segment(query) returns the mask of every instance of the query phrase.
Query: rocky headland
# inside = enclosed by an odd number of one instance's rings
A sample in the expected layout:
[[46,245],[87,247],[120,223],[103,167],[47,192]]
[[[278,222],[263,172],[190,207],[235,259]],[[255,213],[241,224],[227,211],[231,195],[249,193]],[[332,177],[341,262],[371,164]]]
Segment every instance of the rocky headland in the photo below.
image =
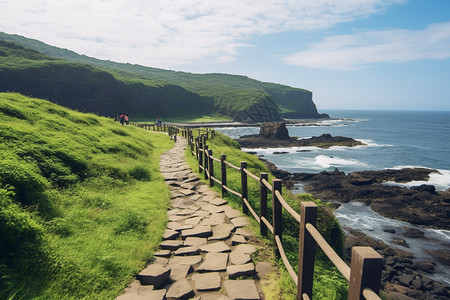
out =
[[290,137],[286,126],[285,122],[272,122],[261,124],[259,135],[248,135],[240,137],[237,141],[242,147],[249,148],[263,148],[286,147],[300,147],[313,146],[326,149],[335,146],[344,146],[351,147],[363,145],[363,143],[352,138],[339,136],[332,136],[329,134],[324,134],[318,137],[313,137],[306,139],[299,139],[296,137]]

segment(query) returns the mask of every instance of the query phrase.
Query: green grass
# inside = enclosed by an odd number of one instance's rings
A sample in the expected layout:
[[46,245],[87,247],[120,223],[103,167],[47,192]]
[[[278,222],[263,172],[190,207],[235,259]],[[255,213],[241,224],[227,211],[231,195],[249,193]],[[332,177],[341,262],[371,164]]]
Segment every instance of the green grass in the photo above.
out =
[[[346,299],[348,285],[344,278],[328,259],[322,251],[316,251],[313,295],[313,299]],[[287,190],[283,188],[283,196],[289,205],[299,213],[301,201],[314,201],[319,207],[317,225],[319,231],[338,254],[343,255],[343,233],[338,222],[332,213],[332,209],[319,200],[314,198],[309,194],[294,195]],[[263,163],[254,155],[242,152],[237,142],[220,133],[216,133],[216,137],[207,141],[207,145],[213,152],[213,156],[219,159],[222,154],[226,155],[228,161],[236,166],[240,166],[241,161],[246,161],[251,172],[258,176],[262,172],[269,173],[269,180],[270,184],[274,178]],[[276,263],[280,266],[280,271],[271,275],[271,280],[265,287],[266,299],[296,299],[296,286],[280,261]],[[298,243],[299,227],[297,222],[283,210],[283,246],[289,260],[295,271],[297,271],[298,259]],[[248,186],[249,202],[255,211],[259,213],[259,182],[248,177]],[[241,191],[240,172],[227,168],[227,186],[238,192]],[[195,156],[191,155],[188,148],[185,154],[188,162],[193,170],[198,171],[198,163]],[[266,242],[269,248],[273,244],[270,233],[268,239],[261,237],[256,222],[252,222],[255,234]],[[226,198],[233,207],[237,208],[241,207],[241,199],[229,194]],[[221,181],[220,163],[214,162],[214,176]],[[272,204],[271,195],[268,194],[268,211],[269,221],[272,217]],[[220,193],[220,187],[216,184],[214,188]],[[200,178],[204,178],[202,173]]]
[[166,135],[146,131],[132,126],[122,126],[109,119],[73,111],[40,99],[35,99],[12,93],[0,93],[0,224],[0,298],[31,299],[111,299],[120,294],[125,287],[145,265],[158,245],[166,224],[169,192],[159,171],[159,158],[161,153],[174,145]]
[[[165,118],[161,121],[165,122],[180,123],[191,122],[195,123],[204,122],[223,122],[232,121],[234,120],[230,117],[225,115],[220,114],[202,115],[198,115],[193,114],[195,115],[180,116],[176,116]],[[139,123],[148,123],[153,124],[157,121],[155,119],[143,118],[137,118],[132,121]]]
[[[197,74],[173,71],[101,60],[81,55],[69,50],[50,46],[39,41],[0,32],[0,55],[9,58],[0,63],[0,78],[5,82],[14,81],[13,86],[18,87],[24,76],[28,76],[27,84],[23,89],[27,91],[36,89],[40,86],[45,86],[46,90],[40,92],[51,94],[50,85],[46,84],[48,80],[38,80],[27,75],[33,70],[26,70],[34,68],[34,73],[39,72],[39,76],[47,76],[56,70],[60,73],[47,79],[51,81],[59,81],[63,78],[78,74],[82,66],[90,66],[89,70],[84,70],[84,76],[80,76],[72,83],[87,85],[97,81],[95,88],[91,86],[93,90],[101,89],[96,95],[90,95],[89,99],[96,98],[97,102],[107,99],[111,102],[105,104],[110,107],[117,106],[116,110],[123,110],[129,113],[133,112],[133,116],[146,117],[171,117],[175,115],[185,118],[198,111],[202,115],[217,113],[234,118],[241,112],[256,104],[264,106],[271,103],[282,113],[290,113],[289,117],[310,118],[315,118],[319,117],[310,91],[278,84],[258,81],[245,76],[213,73],[209,74]],[[75,86],[69,83],[61,81],[69,86],[69,100],[74,101]],[[28,51],[6,43],[2,41],[8,41],[28,47]],[[67,68],[74,67],[76,72],[63,72],[62,63]],[[107,109],[103,106],[95,106],[96,109]],[[6,75],[1,78],[2,68]],[[61,83],[56,91],[61,92]],[[84,77],[90,78],[83,82]],[[37,68],[44,65],[43,69]],[[35,82],[31,84],[32,78]]]

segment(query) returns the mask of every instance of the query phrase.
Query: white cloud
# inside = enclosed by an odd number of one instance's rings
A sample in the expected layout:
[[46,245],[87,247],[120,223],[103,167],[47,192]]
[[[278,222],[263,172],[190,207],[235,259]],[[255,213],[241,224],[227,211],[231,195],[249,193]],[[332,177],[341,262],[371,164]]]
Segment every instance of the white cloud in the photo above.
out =
[[373,63],[399,63],[418,60],[431,59],[435,59],[439,60],[443,59],[450,58],[450,22],[432,24],[422,30],[391,29],[387,30],[358,32],[351,35],[341,35],[324,38],[320,43],[311,45],[307,50],[295,53],[284,58],[283,61],[289,64],[313,68],[331,69],[340,70],[354,70],[363,68]]
[[249,46],[252,37],[288,31],[308,31],[328,28],[336,24],[370,16],[394,4],[403,3],[407,0],[307,0],[303,1],[295,0],[207,0],[127,0],[0,0],[0,31],[15,33],[40,40],[53,45],[70,49],[80,53],[101,58],[161,67],[204,62],[229,62],[235,58],[240,47]]

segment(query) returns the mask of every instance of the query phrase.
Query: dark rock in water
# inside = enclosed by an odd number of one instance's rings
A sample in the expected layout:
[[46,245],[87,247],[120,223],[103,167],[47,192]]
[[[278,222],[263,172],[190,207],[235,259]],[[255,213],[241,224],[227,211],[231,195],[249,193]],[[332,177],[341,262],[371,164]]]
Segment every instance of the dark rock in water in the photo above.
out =
[[447,266],[450,266],[450,248],[446,248],[448,249],[435,249],[437,250],[425,249],[424,251],[430,255],[441,263]]
[[260,128],[259,136],[262,137],[269,139],[285,140],[289,140],[290,138],[285,122],[272,122],[268,123],[263,123]]
[[396,232],[397,231],[393,228],[390,228],[386,227],[382,229],[384,230],[382,231],[389,233],[395,234]]
[[437,194],[434,186],[432,185],[422,184],[424,185],[419,186],[415,186],[410,189],[412,189],[417,191],[422,192],[422,191],[427,192],[431,194]]
[[287,154],[290,152],[283,152],[285,151],[280,152],[276,151],[277,152],[273,152],[273,154]]
[[424,232],[418,229],[410,227],[404,227],[403,230],[405,231],[400,234],[406,237],[413,238],[423,238],[424,234]]
[[404,239],[400,238],[392,238],[391,241],[393,243],[397,245],[398,245],[409,248],[409,245],[408,244]]
[[373,178],[368,178],[360,174],[356,173],[351,173],[348,178],[351,184],[359,186],[363,185],[367,185],[371,184],[375,182],[375,179]]
[[419,269],[427,273],[434,273],[435,271],[435,264],[431,262],[427,261],[419,261],[421,262],[416,262],[415,264],[418,268]]
[[242,136],[237,140],[240,145],[247,148],[271,147],[292,147],[313,146],[327,149],[333,146],[345,146],[352,147],[360,145],[365,145],[361,142],[348,137],[336,136],[334,137],[329,134],[324,134],[318,137],[314,137],[307,139],[299,139],[295,137],[289,137],[288,131],[284,122],[273,122],[271,123],[265,123],[261,125],[260,132],[258,135],[250,135]]

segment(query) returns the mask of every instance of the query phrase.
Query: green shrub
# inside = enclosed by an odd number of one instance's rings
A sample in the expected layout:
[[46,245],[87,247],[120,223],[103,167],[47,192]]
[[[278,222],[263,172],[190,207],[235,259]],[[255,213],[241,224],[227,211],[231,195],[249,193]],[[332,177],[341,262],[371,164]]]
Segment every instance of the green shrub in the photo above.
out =
[[133,211],[129,211],[124,214],[120,220],[118,220],[118,226],[114,229],[114,233],[117,234],[122,234],[130,231],[139,232],[143,232],[148,224],[143,218]]
[[150,181],[151,178],[150,171],[145,165],[136,165],[138,166],[134,166],[129,172],[130,176],[135,179],[137,180],[146,181]]

